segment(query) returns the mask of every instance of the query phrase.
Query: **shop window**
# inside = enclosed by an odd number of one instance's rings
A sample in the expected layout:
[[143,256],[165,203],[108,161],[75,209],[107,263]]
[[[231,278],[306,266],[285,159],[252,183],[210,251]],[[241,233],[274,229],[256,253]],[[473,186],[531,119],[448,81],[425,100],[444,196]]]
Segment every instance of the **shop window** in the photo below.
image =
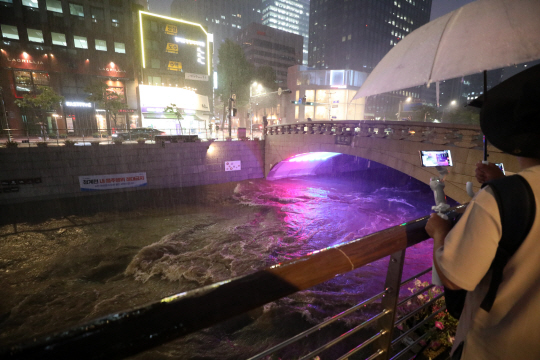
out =
[[17,95],[20,97],[26,93],[36,90],[37,86],[49,86],[49,78],[48,73],[35,72],[25,71],[14,71],[15,89],[16,87]]
[[91,7],[91,13],[92,21],[95,23],[99,22],[104,21],[104,10],[103,8]]
[[125,44],[123,43],[118,42],[114,42],[115,50],[116,53],[124,53],[126,52],[125,48]]
[[71,3],[69,4],[70,10],[70,14],[75,16],[84,17],[84,10],[83,5],[75,4]]
[[100,40],[96,39],[95,42],[95,49],[101,51],[107,51],[107,44],[105,40]]
[[16,26],[6,25],[2,24],[1,26],[0,24],[0,29],[2,33],[3,38],[18,40],[19,40],[18,30]]
[[31,42],[44,43],[44,41],[43,34],[41,30],[33,29],[27,29],[28,35],[28,40]]
[[59,13],[63,13],[61,1],[57,0],[47,0],[46,3],[47,11],[49,11]]
[[38,0],[22,0],[22,5],[25,6],[34,8],[38,8]]
[[47,86],[49,85],[49,77],[48,73],[34,72],[32,72],[32,77],[34,85],[38,85]]
[[66,38],[65,34],[58,33],[54,32],[51,32],[52,42],[53,45],[67,46]]
[[82,36],[74,36],[74,42],[75,48],[88,49],[88,45],[87,38]]
[[151,68],[155,69],[159,69],[160,67],[160,60],[158,59],[151,59]]

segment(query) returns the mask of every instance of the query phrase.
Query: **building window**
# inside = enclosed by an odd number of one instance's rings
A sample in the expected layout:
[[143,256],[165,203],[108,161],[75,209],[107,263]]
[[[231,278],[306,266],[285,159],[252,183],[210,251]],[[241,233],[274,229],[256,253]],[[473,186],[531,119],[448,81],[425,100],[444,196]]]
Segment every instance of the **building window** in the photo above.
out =
[[52,42],[53,45],[67,46],[66,38],[65,34],[58,33],[54,32],[51,32]]
[[11,3],[9,4],[13,3],[13,0],[0,0],[0,2]]
[[31,29],[27,29],[28,35],[28,40],[31,42],[44,43],[44,41],[43,34],[41,30]]
[[148,84],[150,85],[154,85],[158,86],[162,85],[161,78],[160,76],[148,76]]
[[57,0],[47,0],[46,3],[47,10],[53,12],[59,13],[63,13],[61,1]]
[[95,23],[99,22],[104,20],[104,10],[103,8],[91,7],[91,13],[92,21]]
[[70,14],[76,16],[84,17],[84,10],[83,5],[75,4],[71,3],[69,4],[70,10]]
[[111,23],[112,27],[120,27],[121,23],[121,15],[119,12],[110,10],[112,11],[110,13],[111,19]]
[[107,45],[106,40],[100,40],[96,39],[95,42],[95,49],[101,51],[107,51]]
[[115,52],[120,53],[124,53],[126,52],[125,48],[125,44],[123,43],[118,42],[114,42],[115,50]]
[[87,38],[82,36],[74,36],[74,42],[75,48],[88,49],[88,45]]
[[158,30],[158,27],[157,22],[154,21],[150,21],[151,30],[155,32],[159,31]]
[[151,68],[158,69],[160,68],[160,60],[158,59],[151,59]]
[[38,8],[38,1],[36,0],[22,0],[22,5],[25,6],[34,8]]
[[19,40],[18,30],[16,26],[7,25],[3,25],[3,23],[0,27],[2,34],[3,38],[18,40]]
[[22,93],[27,93],[35,90],[37,85],[45,86],[49,86],[49,78],[48,73],[43,73],[27,71],[14,71],[15,87],[17,92],[17,96],[22,96]]

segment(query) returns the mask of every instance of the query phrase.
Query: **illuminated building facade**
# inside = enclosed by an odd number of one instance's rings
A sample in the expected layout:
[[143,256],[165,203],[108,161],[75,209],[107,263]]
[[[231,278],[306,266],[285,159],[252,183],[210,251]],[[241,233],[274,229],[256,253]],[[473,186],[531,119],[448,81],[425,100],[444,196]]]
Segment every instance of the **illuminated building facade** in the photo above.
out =
[[[139,19],[139,28],[141,69],[139,91],[142,117],[141,122],[143,126],[149,126],[164,130],[170,133],[179,134],[189,132],[197,133],[201,128],[205,129],[213,105],[207,99],[212,99],[213,89],[212,64],[213,44],[213,36],[200,24],[183,20],[140,11],[138,15]],[[167,106],[175,107],[176,111],[172,112],[166,112]],[[181,114],[181,120],[176,114]]]
[[303,36],[303,64],[307,66],[308,60],[309,28],[310,0],[267,0],[262,2],[262,24],[280,30]]
[[171,16],[189,21],[198,23],[205,27],[208,31],[214,35],[214,39],[215,49],[213,59],[214,66],[218,64],[218,51],[221,44],[227,39],[233,39],[238,30],[242,29],[252,22],[261,22],[261,0],[236,0],[232,1],[214,0],[173,0],[171,7]]
[[11,134],[32,133],[36,125],[30,115],[15,105],[14,101],[35,90],[39,86],[49,86],[65,98],[61,108],[49,114],[46,123],[47,132],[51,134],[61,133],[90,135],[99,129],[115,126],[107,122],[105,113],[86,100],[89,95],[83,90],[89,85],[96,82],[105,83],[125,104],[125,109],[117,116],[117,127],[124,128],[138,122],[137,113],[136,82],[133,63],[134,55],[133,18],[132,7],[137,2],[129,0],[107,0],[96,2],[69,0],[1,0],[0,5],[0,85],[8,119],[0,119],[3,128],[18,129]]

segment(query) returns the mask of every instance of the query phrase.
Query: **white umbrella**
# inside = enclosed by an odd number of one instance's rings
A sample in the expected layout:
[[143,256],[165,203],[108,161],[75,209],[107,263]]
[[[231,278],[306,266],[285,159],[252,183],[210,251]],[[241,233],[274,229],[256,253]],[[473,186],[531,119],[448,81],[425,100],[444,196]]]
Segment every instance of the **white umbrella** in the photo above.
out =
[[426,84],[538,59],[540,58],[540,0],[477,0],[424,25],[407,36],[394,47],[378,64],[355,95],[354,99]]

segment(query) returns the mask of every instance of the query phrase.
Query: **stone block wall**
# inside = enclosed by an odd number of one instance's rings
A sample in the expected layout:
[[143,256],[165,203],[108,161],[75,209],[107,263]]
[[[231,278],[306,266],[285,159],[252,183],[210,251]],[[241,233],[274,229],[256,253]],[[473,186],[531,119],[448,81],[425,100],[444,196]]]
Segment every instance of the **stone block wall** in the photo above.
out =
[[[0,181],[15,180],[26,180],[28,184],[8,185],[0,185],[0,204],[19,203],[40,200],[89,196],[95,194],[126,192],[153,189],[167,189],[224,183],[264,177],[264,141],[232,141],[227,142],[174,143],[158,144],[132,144],[66,147],[50,147],[44,148],[32,147],[6,148],[0,149]],[[139,172],[146,172],[148,185],[144,187],[84,192],[80,189],[79,176],[90,175],[109,175]],[[241,171],[225,171],[225,161],[241,161]],[[41,179],[40,183],[31,180]]]

